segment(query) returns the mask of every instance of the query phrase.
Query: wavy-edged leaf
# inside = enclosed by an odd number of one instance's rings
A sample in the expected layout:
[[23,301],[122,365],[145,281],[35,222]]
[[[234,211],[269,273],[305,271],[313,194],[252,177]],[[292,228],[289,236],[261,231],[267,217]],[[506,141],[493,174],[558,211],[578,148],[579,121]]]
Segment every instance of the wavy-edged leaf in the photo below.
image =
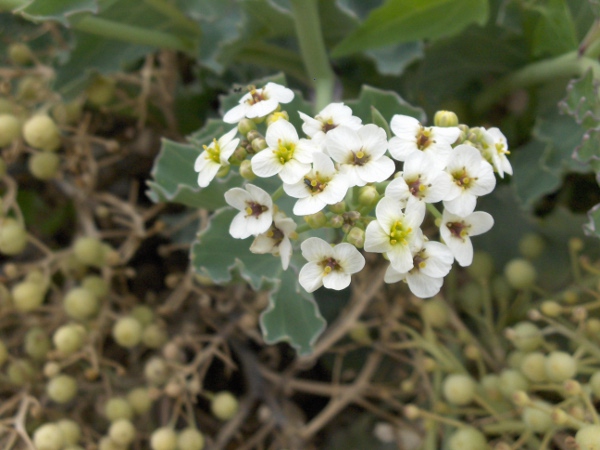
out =
[[325,329],[326,321],[322,316],[312,294],[307,293],[299,286],[297,273],[290,268],[286,272],[282,272],[276,287],[271,292],[269,298],[269,307],[260,315],[260,323],[265,341],[270,344],[278,342],[287,342],[295,348],[300,355],[306,355],[311,353],[315,341]]
[[573,116],[577,122],[587,128],[596,127],[600,121],[600,101],[598,89],[598,81],[594,77],[593,73],[590,69],[583,77],[571,81],[567,88],[567,96],[560,104],[561,109],[565,112]]
[[600,203],[588,211],[587,215],[589,220],[583,227],[584,231],[586,235],[595,237],[600,238]]
[[34,0],[22,8],[18,10],[27,20],[38,21],[52,20],[58,22],[67,27],[75,14],[86,13],[92,13],[94,14],[98,12],[98,7],[97,0]]
[[571,12],[565,0],[549,0],[543,3],[524,4],[525,10],[531,10],[533,25],[530,36],[531,54],[536,57],[545,56],[557,56],[577,48],[578,44],[577,32]]
[[372,108],[375,108],[383,118],[389,122],[394,114],[408,115],[413,117],[424,123],[426,118],[424,111],[420,108],[413,106],[404,100],[400,95],[393,91],[383,90],[369,86],[363,84],[358,99],[347,101],[346,104],[352,108],[354,114],[362,119],[364,124],[372,121]]
[[423,39],[434,39],[455,35],[472,23],[483,25],[487,22],[489,14],[489,7],[488,0],[388,0],[384,5],[371,12],[366,20],[356,31],[341,42],[332,52],[332,56],[337,57],[369,49],[405,42],[415,41]]

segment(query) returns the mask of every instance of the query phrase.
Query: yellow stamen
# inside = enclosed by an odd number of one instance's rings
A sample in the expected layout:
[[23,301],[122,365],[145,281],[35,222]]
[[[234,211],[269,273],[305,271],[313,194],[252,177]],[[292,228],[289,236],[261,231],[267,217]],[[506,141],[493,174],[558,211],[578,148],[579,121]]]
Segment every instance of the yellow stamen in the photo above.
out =
[[324,268],[324,272],[327,274],[329,274],[332,270],[333,269],[329,266],[325,266]]
[[246,211],[247,215],[252,215],[253,211],[251,207],[247,207],[246,209],[245,207],[245,213]]

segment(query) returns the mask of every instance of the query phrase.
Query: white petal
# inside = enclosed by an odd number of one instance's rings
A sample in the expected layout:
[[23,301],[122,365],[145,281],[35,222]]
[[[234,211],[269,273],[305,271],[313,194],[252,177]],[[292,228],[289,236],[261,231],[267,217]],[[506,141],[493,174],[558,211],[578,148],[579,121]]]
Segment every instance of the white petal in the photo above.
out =
[[411,195],[409,188],[406,182],[403,177],[397,177],[390,182],[386,188],[385,192],[385,196],[400,201],[405,202]]
[[357,133],[362,143],[361,147],[366,150],[375,159],[377,159],[383,155],[387,150],[388,145],[387,136],[385,130],[382,128],[373,124],[367,124],[360,128]]
[[476,206],[476,201],[477,197],[471,194],[467,191],[462,191],[460,195],[456,198],[452,200],[446,200],[443,202],[446,209],[450,212],[461,217],[465,217],[472,213]]
[[395,270],[402,272],[407,272],[414,267],[413,257],[409,247],[398,243],[398,244],[391,246],[391,249],[386,253],[389,259]]
[[374,220],[368,224],[365,233],[365,240],[364,247],[365,251],[379,253],[383,253],[388,251],[391,246],[389,240],[389,236],[382,228],[378,221]]
[[333,162],[330,157],[323,153],[314,153],[313,156],[313,171],[319,174],[324,177],[331,177],[337,173],[334,166]]
[[245,212],[242,211],[236,215],[232,221],[229,231],[232,237],[238,239],[244,239],[252,235],[252,234],[249,230]]
[[407,132],[415,136],[420,127],[420,122],[416,119],[410,116],[396,114],[392,118],[390,124],[390,128],[392,132],[396,135]]
[[361,141],[356,131],[347,127],[340,126],[327,133],[325,142],[327,151],[334,160],[341,163],[345,163],[352,151],[358,151],[361,147]]
[[410,141],[396,136],[391,138],[389,142],[388,148],[391,155],[395,159],[399,161],[404,161],[413,153],[419,151],[414,140]]
[[377,220],[380,224],[382,229],[389,233],[389,231],[393,225],[396,221],[404,219],[404,215],[399,206],[398,201],[388,197],[383,197],[378,203],[376,207],[376,214]]
[[223,121],[231,124],[240,122],[244,118],[246,117],[246,112],[250,109],[250,105],[246,103],[242,103],[235,106],[226,113],[223,118]]
[[294,97],[294,94],[292,90],[284,86],[272,82],[268,82],[263,89],[263,90],[269,98],[273,98],[279,102],[284,104],[292,101]]
[[457,140],[461,132],[458,127],[435,127],[435,126],[430,128],[433,135],[433,139],[438,142],[442,142],[451,145]]
[[292,246],[290,241],[288,238],[284,238],[279,245],[279,251],[282,263],[283,270],[287,270],[291,258],[292,252]]
[[306,185],[302,179],[301,181],[291,184],[283,183],[283,188],[286,194],[294,198],[304,198],[310,196],[312,192]]
[[254,201],[259,204],[266,206],[270,211],[273,205],[271,196],[267,192],[260,188],[252,184],[247,184],[245,187],[246,189],[251,195]]
[[425,267],[419,269],[420,272],[427,276],[437,278],[446,276],[449,272],[453,263],[454,257],[450,249],[445,245],[441,243],[433,241],[429,241],[424,244],[425,251],[428,259],[425,262]]
[[386,181],[395,171],[395,164],[388,156],[383,156],[376,160],[373,160],[362,166],[356,166],[356,171],[362,180],[371,183]]
[[430,277],[417,271],[415,271],[410,273],[406,276],[409,288],[414,295],[421,298],[427,298],[432,297],[439,292],[443,283],[443,278],[436,278]]
[[198,183],[199,187],[205,187],[209,185],[216,175],[222,166],[218,164],[213,161],[209,161],[202,170],[199,171],[198,178]]
[[334,252],[334,257],[346,273],[353,274],[358,272],[364,268],[365,263],[365,259],[361,253],[352,245],[348,243],[342,243],[335,246],[333,250]]
[[297,143],[299,139],[297,132],[293,125],[289,122],[285,120],[278,120],[267,127],[265,139],[269,147],[276,149],[280,143]]
[[250,252],[257,254],[264,254],[269,253],[273,250],[274,244],[273,239],[269,237],[265,234],[261,234],[257,236],[253,242],[250,247]]
[[327,204],[321,199],[319,195],[309,195],[309,196],[299,199],[295,204],[293,208],[293,213],[298,216],[304,216],[314,214],[322,210]]
[[453,236],[447,240],[445,238],[445,242],[452,252],[457,262],[463,267],[469,266],[472,262],[473,256],[473,249],[471,240],[467,237],[460,239]]
[[279,105],[278,101],[274,99],[266,99],[253,104],[250,107],[246,113],[246,117],[251,118],[258,118],[263,117],[267,115],[276,110]]
[[285,183],[292,184],[296,183],[302,179],[311,169],[310,164],[301,163],[293,158],[282,165],[281,171],[279,173],[281,180]]
[[323,277],[323,285],[329,289],[340,290],[344,289],[350,285],[351,279],[351,275],[341,272],[333,271]]
[[333,250],[331,246],[327,242],[322,239],[315,237],[311,237],[303,241],[301,245],[302,255],[307,261],[320,261],[327,258],[333,257]]
[[252,171],[258,176],[263,178],[270,177],[277,174],[282,170],[283,166],[273,151],[269,149],[265,149],[252,157],[251,162]]
[[471,224],[471,228],[469,230],[469,235],[474,236],[482,234],[488,231],[493,227],[494,221],[493,217],[489,214],[485,212],[481,211],[477,211],[468,216],[469,223]]
[[303,266],[299,273],[299,282],[302,287],[309,293],[314,291],[323,285],[323,270],[317,263],[313,262],[309,262]]
[[252,197],[249,192],[241,188],[236,187],[229,190],[225,192],[224,197],[227,203],[231,206],[239,210],[244,211],[247,206],[247,202],[252,201]]
[[399,272],[392,267],[391,263],[388,267],[384,276],[384,281],[387,283],[395,283],[404,280],[408,274],[409,273],[405,273]]

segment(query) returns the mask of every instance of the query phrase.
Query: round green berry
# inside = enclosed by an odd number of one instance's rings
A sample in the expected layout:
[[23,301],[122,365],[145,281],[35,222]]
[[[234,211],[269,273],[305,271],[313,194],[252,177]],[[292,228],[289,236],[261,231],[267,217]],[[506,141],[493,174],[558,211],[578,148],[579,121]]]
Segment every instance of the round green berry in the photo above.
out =
[[83,345],[86,333],[84,328],[80,325],[74,324],[68,324],[58,328],[53,335],[53,342],[56,349],[60,351],[64,355],[69,355],[78,351]]
[[529,387],[529,383],[525,377],[518,370],[512,369],[504,369],[500,374],[500,390],[506,399],[512,400],[513,393],[519,391],[523,391],[527,392]]
[[61,430],[64,436],[65,444],[70,445],[76,445],[81,438],[81,429],[78,423],[73,420],[67,419],[61,419],[56,423]]
[[27,244],[27,233],[23,225],[13,218],[4,218],[0,223],[0,252],[6,255],[16,255],[22,253]]
[[162,427],[157,429],[151,434],[150,441],[150,445],[152,450],[175,450],[177,447],[177,435],[173,429],[169,427]]
[[130,315],[139,321],[142,326],[146,327],[151,324],[154,320],[154,314],[153,309],[145,305],[139,305],[134,307],[131,311]]
[[463,406],[472,402],[474,398],[475,394],[476,385],[474,381],[470,376],[462,374],[453,374],[446,377],[443,383],[443,394],[447,401],[454,405]]
[[[522,419],[528,429],[536,433],[545,433],[555,426],[549,413],[533,406],[527,406],[523,408],[522,415]],[[549,409],[549,405],[543,402],[535,402],[539,405],[547,406]]]
[[497,401],[501,399],[500,384],[500,379],[498,375],[494,374],[486,374],[481,378],[480,383],[484,393],[487,398]]
[[158,324],[150,324],[143,330],[142,337],[142,341],[145,346],[150,348],[157,349],[161,347],[166,343],[168,339],[168,335],[164,327]]
[[211,410],[214,416],[220,420],[225,421],[230,419],[236,415],[239,406],[238,401],[230,392],[226,391],[222,391],[215,394],[211,400]]
[[549,380],[556,382],[561,383],[574,377],[577,372],[577,361],[570,354],[560,351],[554,351],[547,355],[545,363],[546,375]]
[[205,442],[203,434],[197,429],[192,427],[188,427],[180,432],[177,439],[178,445],[179,450],[201,450],[204,448]]
[[31,174],[36,178],[43,181],[51,180],[57,176],[60,164],[60,159],[58,155],[54,153],[44,152],[37,152],[30,156],[28,162],[28,168]]
[[133,418],[134,412],[132,406],[125,398],[119,397],[113,397],[108,400],[104,406],[104,413],[109,421],[114,422],[122,419],[129,420]]
[[148,389],[143,387],[138,387],[130,391],[127,395],[127,401],[133,410],[136,414],[140,415],[144,414],[149,411],[152,406],[153,402]]
[[51,400],[60,404],[69,402],[74,398],[77,392],[77,383],[76,379],[68,375],[62,374],[55,377],[49,380],[46,387],[46,392]]
[[81,237],[76,240],[73,246],[73,252],[78,261],[86,265],[96,267],[103,267],[105,262],[105,254],[102,242],[98,238],[85,236],[86,237]]
[[425,322],[433,327],[438,328],[444,327],[448,323],[449,315],[448,307],[444,300],[440,298],[435,298],[424,302],[421,308],[421,316]]
[[577,432],[575,436],[575,440],[578,446],[578,450],[600,450],[600,425],[588,425],[583,427]]
[[144,375],[147,381],[151,384],[157,386],[164,384],[167,380],[169,375],[169,369],[164,359],[157,357],[151,357],[146,363],[144,367]]
[[32,327],[26,334],[24,340],[24,349],[26,354],[35,360],[43,360],[51,347],[50,338],[44,329],[40,327]]
[[16,140],[20,136],[21,132],[21,123],[14,115],[10,114],[0,114],[0,147],[4,147],[10,144]]
[[23,312],[29,312],[39,307],[43,303],[46,291],[44,286],[34,282],[28,281],[24,281],[14,285],[11,291],[13,304],[16,309]]
[[86,320],[95,316],[99,309],[99,301],[95,295],[87,289],[81,287],[77,287],[70,290],[66,295],[63,301],[63,306],[67,315],[72,318],[78,320]]
[[97,107],[104,106],[110,103],[110,102],[114,96],[115,90],[115,83],[112,79],[98,74],[93,80],[86,90],[87,99],[90,104]]
[[142,326],[137,319],[127,316],[128,317],[123,317],[117,320],[114,325],[112,331],[112,336],[119,345],[126,348],[131,348],[139,344],[141,341],[143,329]]
[[37,450],[61,450],[65,443],[64,436],[62,431],[59,426],[53,423],[46,423],[35,430],[33,437],[33,442]]
[[528,260],[521,258],[516,258],[507,263],[504,269],[504,273],[510,286],[516,289],[524,289],[532,287],[536,281],[537,275],[535,267]]
[[33,54],[29,46],[23,43],[17,43],[11,43],[8,48],[8,54],[9,58],[14,64],[19,65],[26,65],[32,62]]
[[507,334],[508,337],[516,348],[522,351],[529,352],[536,350],[544,341],[543,337],[538,327],[530,322],[524,321],[516,324]]
[[110,291],[110,287],[106,281],[101,277],[97,275],[87,275],[82,281],[81,286],[93,293],[96,297],[100,299],[106,297]]
[[10,382],[18,386],[22,386],[35,379],[36,371],[32,364],[27,360],[23,359],[15,359],[8,364],[7,371],[7,375]]
[[540,352],[532,352],[525,355],[522,360],[520,365],[520,369],[523,374],[531,381],[537,383],[541,382],[546,381],[546,368],[545,370],[546,359],[545,355]]
[[108,436],[103,436],[100,440],[97,446],[98,450],[128,450],[128,446],[125,446],[117,443],[112,439]]
[[123,445],[128,445],[135,439],[136,431],[134,426],[129,420],[125,419],[119,419],[111,424],[109,428],[108,434],[111,439],[117,443]]
[[448,450],[488,450],[487,440],[484,434],[472,427],[466,427],[456,430],[450,437],[448,443]]
[[528,233],[521,238],[518,244],[519,251],[523,257],[533,260],[539,257],[545,249],[546,245],[544,238],[540,235],[536,233]]
[[23,126],[23,136],[28,145],[46,151],[55,151],[60,147],[61,141],[60,132],[53,119],[46,115],[37,115],[27,120]]

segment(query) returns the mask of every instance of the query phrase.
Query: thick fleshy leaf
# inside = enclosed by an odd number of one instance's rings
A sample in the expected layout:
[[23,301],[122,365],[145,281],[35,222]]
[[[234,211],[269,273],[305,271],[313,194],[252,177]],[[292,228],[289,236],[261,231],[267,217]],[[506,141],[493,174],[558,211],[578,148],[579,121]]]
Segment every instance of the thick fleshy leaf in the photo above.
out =
[[362,119],[364,124],[372,122],[372,108],[376,108],[383,118],[389,122],[394,114],[399,114],[414,117],[422,123],[425,123],[425,114],[422,109],[411,105],[407,102],[395,92],[383,90],[369,86],[363,84],[359,96],[356,100],[347,101],[346,104],[352,108],[354,114]]
[[295,347],[300,355],[306,355],[311,353],[314,343],[325,328],[326,324],[312,295],[307,293],[299,286],[297,273],[291,269],[282,273],[279,281],[269,297],[269,307],[261,314],[260,323],[265,341],[271,344],[283,341]]
[[433,39],[449,36],[456,34],[472,23],[483,25],[488,21],[489,7],[488,0],[388,0],[385,4],[371,12],[365,22],[353,33],[341,42],[333,51],[333,56],[337,57],[373,48],[423,39]]
[[19,11],[24,17],[30,20],[37,21],[52,20],[57,21],[64,25],[69,26],[69,20],[76,14],[88,12],[89,13],[98,13],[98,7],[97,0],[34,0]]
[[568,3],[564,0],[549,0],[542,3],[523,3],[523,11],[525,18],[532,26],[525,28],[526,33],[529,32],[528,35],[532,55],[536,57],[547,55],[548,56],[557,56],[577,48],[578,44],[577,32],[573,18]]

